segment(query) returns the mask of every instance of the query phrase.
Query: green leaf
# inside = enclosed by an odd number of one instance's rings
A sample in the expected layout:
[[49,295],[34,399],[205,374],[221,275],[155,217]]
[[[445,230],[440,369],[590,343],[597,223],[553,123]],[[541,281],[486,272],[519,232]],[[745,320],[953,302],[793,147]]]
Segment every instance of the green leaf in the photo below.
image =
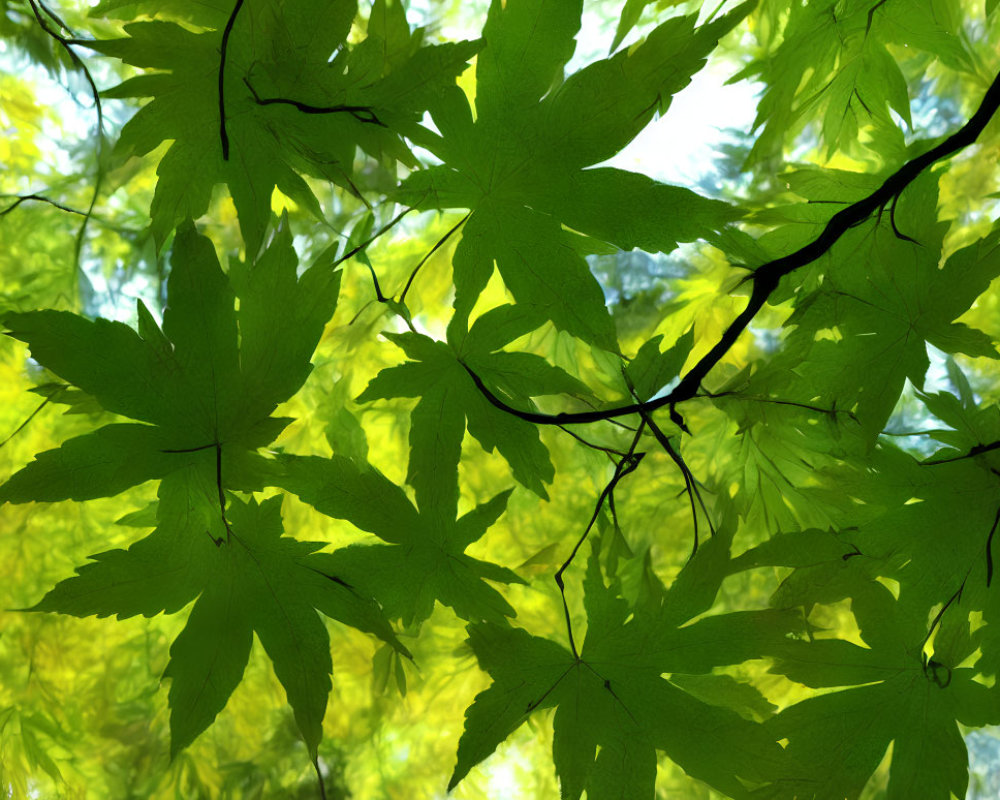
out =
[[[184,467],[197,466],[222,487],[257,488],[260,477],[245,456],[276,437],[289,420],[271,418],[272,411],[299,388],[311,369],[309,359],[336,304],[340,276],[325,265],[314,265],[298,278],[288,228],[281,229],[258,263],[240,268],[235,289],[218,264],[211,242],[188,224],[176,235],[162,331],[140,303],[140,335],[120,323],[92,322],[65,312],[42,311],[6,314],[2,319],[14,336],[28,343],[33,359],[90,394],[106,409],[156,425],[115,424],[67,441],[59,449],[47,451],[0,486],[0,502],[73,499],[80,500],[110,495]],[[282,304],[280,314],[263,307],[273,299]],[[234,309],[238,292],[241,309]]]
[[694,343],[694,333],[692,328],[677,340],[675,344],[662,354],[659,349],[662,335],[655,336],[640,347],[636,357],[626,366],[625,373],[638,398],[642,400],[651,399],[679,375]]
[[534,105],[561,77],[563,67],[573,54],[583,6],[582,0],[512,0],[506,3],[493,0],[482,32],[487,45],[477,62],[477,110],[480,116],[496,120],[507,119]]
[[315,758],[330,685],[331,665],[328,634],[316,611],[378,636],[405,653],[372,600],[328,571],[318,543],[302,542],[282,536],[279,496],[259,504],[232,499],[227,509],[228,527],[192,499],[199,491],[211,493],[214,487],[201,485],[195,473],[165,478],[160,488],[157,529],[127,550],[113,550],[97,555],[73,577],[61,582],[31,610],[97,616],[174,613],[195,599],[189,619],[170,649],[171,659],[163,675],[170,678],[171,752],[174,756],[211,724],[241,680],[255,632],[271,659],[311,754]]
[[684,627],[662,638],[664,623],[630,614],[630,609],[602,579],[596,545],[588,563],[584,592],[589,628],[579,656],[548,640],[514,629],[482,624],[469,626],[470,643],[482,668],[492,675],[494,683],[476,697],[466,713],[466,724],[449,788],[454,788],[474,765],[487,757],[534,712],[555,706],[553,757],[561,785],[561,797],[576,799],[586,790],[588,798],[645,797],[653,794],[656,771],[656,750],[663,751],[689,774],[738,797],[744,790],[742,781],[759,782],[779,762],[781,750],[773,740],[733,711],[703,702],[662,678],[663,672],[680,671],[677,661],[691,645],[683,637],[703,623]]
[[[206,213],[214,184],[226,182],[236,206],[248,253],[256,256],[271,216],[271,194],[276,187],[323,220],[322,210],[301,173],[323,178],[354,192],[353,153],[358,146],[373,155],[416,164],[400,135],[417,124],[428,103],[463,70],[479,45],[468,42],[420,48],[418,39],[394,42],[402,48],[386,54],[383,30],[372,25],[371,37],[350,50],[345,43],[357,10],[356,0],[329,3],[313,0],[278,10],[266,4],[243,5],[228,28],[228,12],[204,23],[199,33],[168,21],[135,22],[125,26],[126,38],[95,41],[92,48],[150,72],[128,79],[105,94],[111,97],[152,97],[124,127],[116,149],[122,156],[147,154],[165,140],[173,140],[159,164],[156,192],[151,209],[153,235],[160,246],[179,221]],[[225,30],[227,46],[221,89],[219,84],[220,52]],[[220,128],[220,110],[225,116],[225,145]],[[306,112],[310,109],[329,109],[324,113]]]
[[[449,520],[454,518],[458,494],[450,473],[457,468],[464,425],[488,453],[496,449],[510,463],[515,479],[542,497],[547,497],[543,483],[551,480],[555,472],[535,427],[493,407],[478,389],[463,364],[474,371],[493,391],[521,402],[534,396],[573,391],[587,392],[585,387],[562,370],[531,354],[495,352],[491,349],[536,323],[538,318],[530,314],[519,321],[520,312],[503,306],[478,319],[460,345],[462,360],[445,344],[416,333],[385,334],[415,360],[381,371],[358,398],[359,402],[398,397],[422,396],[411,414],[409,483],[415,487],[420,508],[438,506]],[[456,337],[459,333],[453,325],[449,332]]]
[[616,334],[599,286],[582,257],[574,249],[563,226],[624,248],[639,246],[668,252],[678,244],[704,236],[740,215],[728,205],[613,168],[584,169],[615,154],[637,134],[702,65],[720,37],[751,10],[748,4],[695,31],[694,18],[672,19],[657,28],[641,46],[596,63],[560,83],[559,72],[572,53],[581,8],[578,2],[493,2],[484,32],[486,45],[477,62],[476,119],[461,91],[448,92],[430,109],[441,137],[425,137],[426,146],[446,163],[407,178],[396,195],[403,201],[425,208],[471,208],[454,260],[456,316],[465,321],[492,273],[493,261],[517,303],[535,306],[560,329],[611,352],[618,352]]
[[37,454],[34,461],[16,473],[0,486],[0,502],[21,503],[35,501],[85,500],[114,495],[143,482],[161,477],[188,464],[191,458],[163,452],[163,445],[169,440],[158,427],[136,424],[112,424],[67,441],[59,448]]
[[[436,601],[452,608],[461,617],[468,620],[488,620],[501,624],[516,613],[506,600],[483,579],[501,583],[523,582],[513,571],[465,555],[464,550],[483,535],[504,511],[511,490],[502,493],[456,520],[453,505],[444,510],[432,504],[416,509],[398,487],[369,465],[359,466],[342,456],[327,458],[286,456],[283,461],[285,471],[280,481],[283,487],[328,516],[346,520],[390,544],[355,545],[317,556],[326,572],[342,576],[349,584],[363,587],[378,599],[389,618],[401,618],[406,627],[429,617]],[[450,520],[442,511],[450,509]]]
[[[937,220],[937,179],[926,174],[917,179],[899,199],[897,214],[905,215],[918,242],[897,237],[889,220],[869,222],[845,234],[834,248],[823,285],[799,301],[788,324],[796,326],[788,341],[789,347],[775,362],[791,366],[803,381],[798,395],[786,398],[810,401],[819,395],[843,409],[854,409],[866,433],[872,437],[883,429],[907,378],[921,389],[928,366],[927,342],[947,352],[994,358],[998,357],[989,336],[952,321],[963,313],[1000,272],[1000,254],[995,233],[956,252],[939,268],[944,228]],[[822,331],[836,331],[836,335],[817,335]]]

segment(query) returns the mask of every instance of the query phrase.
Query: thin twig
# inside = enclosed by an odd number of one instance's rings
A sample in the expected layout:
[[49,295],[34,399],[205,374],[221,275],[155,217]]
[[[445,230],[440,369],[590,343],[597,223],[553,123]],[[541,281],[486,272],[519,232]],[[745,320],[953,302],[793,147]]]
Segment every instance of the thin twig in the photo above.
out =
[[628,452],[617,464],[613,475],[601,493],[596,503],[591,519],[566,560],[555,574],[554,579],[560,591],[571,651],[575,658],[579,659],[579,655],[572,630],[572,624],[565,593],[563,574],[573,561],[589,534],[598,517],[605,500],[612,495],[619,481],[637,468],[645,454],[635,452],[642,434],[643,427],[641,423],[630,445]]
[[45,33],[59,43],[69,56],[74,65],[80,69],[89,87],[93,99],[97,123],[97,133],[95,145],[96,172],[93,189],[88,207],[76,236],[74,244],[74,266],[77,271],[80,267],[80,259],[89,221],[92,215],[103,184],[104,172],[101,164],[104,150],[104,114],[99,91],[90,70],[72,48],[72,44],[78,44],[77,40],[68,38],[51,29],[42,15],[40,9],[64,29],[70,30],[41,0],[28,0],[30,6],[37,22]]
[[268,98],[261,98],[248,79],[244,77],[243,81],[252,94],[257,105],[263,106],[279,104],[292,106],[302,113],[317,115],[347,113],[359,121],[366,124],[372,124],[384,127],[389,127],[379,119],[371,107],[355,105],[316,106],[289,98],[272,97]]
[[[693,544],[690,558],[694,558],[699,546],[699,524],[697,510],[699,505],[705,515],[711,536],[715,536],[715,529],[693,474],[678,450],[673,446],[669,439],[655,422],[649,412],[643,411],[639,413],[643,422],[650,429],[657,441],[675,464],[681,472],[685,485],[685,490],[688,495],[693,523]],[[623,369],[622,374],[630,393],[638,401],[637,395],[627,372]]]
[[830,416],[835,416],[839,414],[845,415],[853,421],[858,422],[856,415],[850,410],[831,408],[825,408],[801,402],[753,395],[746,395],[736,391],[726,391],[722,392],[706,392],[698,393],[695,397],[712,399],[729,397],[733,397],[743,400],[748,400],[767,404],[780,405],[798,408]]
[[38,414],[60,393],[67,387],[62,387],[52,394],[46,397],[13,432],[6,437],[0,444],[0,448],[2,448],[27,426],[34,418]]
[[365,241],[353,248],[335,261],[331,267],[334,268],[355,255],[365,249],[381,236],[395,226],[403,217],[416,209],[413,207],[408,207],[401,212],[389,222],[383,226]]
[[1000,449],[1000,440],[986,444],[978,444],[972,447],[967,453],[952,457],[928,461],[918,462],[923,466],[931,466],[950,463],[968,459],[995,450]]
[[565,426],[558,426],[561,430],[589,448],[603,452],[610,456],[615,455],[621,457],[627,456],[627,454],[613,448],[603,446],[592,443]]
[[87,217],[87,213],[60,203],[42,195],[34,194],[28,194],[26,195],[0,195],[4,197],[15,197],[16,199],[12,204],[0,211],[0,216],[4,216],[14,210],[24,202],[32,201],[45,203],[65,212]]
[[399,297],[399,302],[403,303],[408,292],[417,274],[422,267],[437,250],[444,245],[451,236],[468,220],[472,213],[471,210],[447,232],[443,235],[421,260],[412,271]]

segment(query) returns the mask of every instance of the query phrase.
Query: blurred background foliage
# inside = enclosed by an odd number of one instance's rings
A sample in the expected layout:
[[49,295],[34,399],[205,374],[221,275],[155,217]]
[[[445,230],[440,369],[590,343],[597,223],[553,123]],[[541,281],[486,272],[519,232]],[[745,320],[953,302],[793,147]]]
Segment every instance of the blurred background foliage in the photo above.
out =
[[[85,503],[6,505],[0,513],[0,792],[13,798],[255,798],[316,796],[315,778],[281,690],[258,644],[243,682],[208,732],[170,764],[165,691],[156,688],[181,620],[164,616],[121,621],[21,613],[90,554],[131,543],[137,531],[114,521],[156,497],[148,484],[119,497]],[[159,152],[122,160],[111,147],[135,106],[126,100],[104,101],[104,135],[97,132],[93,97],[79,63],[41,29],[27,1],[1,0],[0,13],[0,309],[53,307],[131,320],[136,296],[162,307],[166,257],[157,253],[147,227]],[[328,621],[337,665],[319,758],[330,798],[431,800],[442,796],[469,701],[489,683],[466,645],[462,622],[441,606],[419,632],[403,632],[416,664],[405,663],[361,634]],[[887,151],[903,156],[910,141],[947,132],[965,120],[997,65],[1000,14],[985,16],[982,0],[930,1],[953,19],[954,45],[937,60],[893,49],[903,68],[912,107],[912,125],[833,132],[806,115],[753,132],[748,119],[727,130],[704,134],[714,142],[693,165],[691,187],[749,209],[748,230],[758,236],[803,209],[783,174],[796,167],[879,169]],[[362,451],[394,482],[404,482],[410,402],[353,404],[373,374],[399,360],[398,350],[377,334],[401,325],[386,305],[374,302],[369,265],[388,294],[398,295],[413,269],[462,216],[448,213],[413,213],[346,266],[340,304],[313,361],[317,365],[305,388],[278,413],[297,418],[277,444],[299,454]],[[538,635],[564,636],[558,592],[552,579],[611,472],[608,458],[553,427],[541,432],[557,470],[548,503],[519,487],[504,518],[470,552],[512,567],[530,583],[506,588],[522,625]],[[778,462],[763,419],[803,415],[801,409],[760,404],[757,420],[737,420],[709,399],[688,404],[684,417],[700,435],[684,440],[686,462],[710,491],[732,496],[733,512],[743,517],[738,544],[748,548],[762,532],[836,523],[837,502],[808,495],[809,477],[792,451]],[[709,245],[694,245],[667,256],[633,252],[596,253],[589,260],[605,291],[627,355],[658,332],[671,342],[697,322],[694,356],[705,352],[744,301],[726,293],[742,274]],[[645,481],[623,482],[617,496],[621,531],[601,517],[601,547],[637,555],[623,579],[626,592],[640,593],[647,573],[669,582],[691,552],[690,519],[680,476],[663,453],[649,453]],[[26,360],[23,344],[3,337],[0,353],[0,475],[6,477],[37,453],[93,426],[102,412]],[[301,261],[308,263],[333,246],[349,250],[400,211],[379,193],[384,176],[358,154],[359,197],[312,182],[326,218],[323,223],[276,191],[272,210],[288,212]],[[558,791],[549,756],[551,728],[531,721],[453,792],[455,798],[554,797]],[[769,63],[782,43],[787,3],[763,1],[745,26],[723,41],[709,68],[720,75],[748,75],[747,94],[768,93]],[[951,222],[945,255],[988,231],[997,201],[996,173],[977,171],[969,153],[955,158],[942,184],[940,217]],[[526,346],[577,374],[605,400],[622,399],[616,364],[548,325],[527,337]],[[407,298],[417,328],[441,336],[450,313],[452,238],[426,260]],[[478,33],[486,2],[411,0],[407,13],[431,41]],[[510,482],[507,465],[467,436],[461,464],[462,512]],[[80,37],[114,36],[135,10],[127,3],[106,0],[97,6],[64,2],[54,11]],[[573,64],[605,54],[623,25],[621,0],[587,0],[585,28]],[[290,496],[283,507],[287,532],[300,538],[342,544],[360,538],[350,525],[318,515]],[[755,569],[726,580],[717,608],[763,606],[783,574]],[[214,240],[223,261],[243,255],[232,202],[220,192],[199,226]],[[767,348],[784,314],[772,308],[726,357],[719,374],[734,376]],[[640,39],[662,16],[699,10],[701,2],[627,1],[625,46]],[[998,752],[991,734],[981,730],[970,742],[979,771],[972,797],[995,797]],[[801,689],[753,661],[740,667],[775,705],[793,702]],[[909,391],[888,428],[900,435],[935,427]],[[710,798],[667,761],[657,779],[661,797]],[[967,374],[985,403],[1000,399],[1000,365],[980,359]],[[99,87],[106,88],[129,74],[119,62],[87,55],[85,61]],[[853,619],[845,606],[818,608],[813,621],[850,639]],[[994,328],[999,294],[992,290],[963,319],[975,327]],[[597,424],[576,431],[593,443],[624,448],[628,433]],[[994,124],[974,150],[993,161],[1000,155],[1000,127]],[[506,300],[497,281],[481,299],[479,311]],[[899,139],[878,153],[860,144],[868,135]],[[94,213],[81,236],[81,214],[94,199]],[[571,595],[577,624],[584,626],[580,597]],[[670,115],[649,129],[665,137]],[[816,229],[810,219],[801,219],[803,240]],[[919,451],[921,435],[898,438]]]

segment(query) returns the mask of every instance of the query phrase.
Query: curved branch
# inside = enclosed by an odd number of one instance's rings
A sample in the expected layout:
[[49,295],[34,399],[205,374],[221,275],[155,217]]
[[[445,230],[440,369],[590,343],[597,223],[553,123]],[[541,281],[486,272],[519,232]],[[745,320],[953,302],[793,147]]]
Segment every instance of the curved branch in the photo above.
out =
[[[97,170],[93,190],[88,207],[76,236],[74,247],[74,264],[77,270],[80,265],[80,257],[89,221],[92,217],[102,186],[104,174],[101,163],[104,147],[104,114],[99,91],[90,70],[73,49],[72,45],[80,43],[77,39],[66,37],[51,28],[42,15],[42,11],[65,30],[70,30],[41,0],[28,0],[34,16],[41,29],[64,49],[73,63],[80,69],[88,85],[93,99],[97,123],[97,133],[95,146],[96,166]],[[64,210],[70,210],[55,203],[51,203]]]
[[591,423],[637,413],[646,413],[697,397],[701,382],[712,368],[724,357],[763,307],[784,276],[819,259],[851,228],[861,223],[901,194],[923,171],[938,161],[951,156],[974,143],[1000,106],[1000,74],[998,74],[986,92],[977,110],[965,125],[938,145],[908,162],[885,180],[878,189],[835,214],[816,238],[794,252],[761,265],[747,279],[754,284],[747,306],[728,326],[718,341],[682,378],[674,389],[660,398],[597,411],[570,413],[565,412],[553,415],[522,411],[509,406],[490,392],[469,367],[463,364],[479,390],[492,405],[523,420],[543,425],[559,425]]
[[317,106],[293,99],[279,97],[261,98],[248,79],[244,78],[244,83],[251,93],[257,105],[263,106],[279,104],[292,106],[302,113],[316,115],[346,113],[365,124],[373,124],[383,127],[389,127],[379,119],[371,107],[366,106],[341,104],[330,106]]
[[29,201],[42,202],[50,205],[62,211],[86,217],[88,213],[83,211],[67,206],[42,195],[36,194],[27,194],[25,195],[0,195],[0,197],[15,197],[16,199],[8,206],[0,211],[0,217],[4,216],[13,211],[23,203]]
[[225,96],[224,87],[224,77],[229,39],[238,14],[245,0],[237,0],[224,28],[221,40],[220,53],[220,61],[218,73],[218,103],[220,119],[220,138],[223,160],[228,162],[230,145],[226,124]]

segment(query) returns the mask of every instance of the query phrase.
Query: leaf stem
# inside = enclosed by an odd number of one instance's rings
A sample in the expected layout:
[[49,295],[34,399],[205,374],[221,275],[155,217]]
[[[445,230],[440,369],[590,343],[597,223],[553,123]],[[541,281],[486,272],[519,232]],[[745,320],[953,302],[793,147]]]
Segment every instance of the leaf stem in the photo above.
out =
[[563,574],[572,563],[595,523],[606,499],[612,495],[619,481],[637,468],[645,454],[635,452],[643,431],[643,425],[640,424],[630,445],[628,452],[617,464],[613,475],[602,491],[595,505],[594,511],[584,531],[573,548],[569,556],[556,573],[554,579],[560,591],[571,651],[576,659],[580,658],[573,634],[571,618],[565,593]]
[[223,486],[222,477],[222,448],[221,443],[215,442],[216,458],[216,480],[221,516],[227,535],[227,543],[231,540],[232,534],[232,530],[226,516],[226,503]]
[[[103,184],[104,172],[101,162],[104,150],[104,117],[100,94],[95,81],[88,67],[73,49],[72,45],[79,43],[77,40],[68,38],[51,29],[41,14],[41,10],[65,30],[70,30],[41,0],[28,0],[34,16],[43,31],[57,42],[65,50],[73,64],[80,69],[89,88],[93,100],[97,126],[94,151],[96,167],[93,189],[87,210],[82,214],[83,218],[74,241],[74,269],[79,272],[81,254],[89,222],[92,216]],[[64,210],[70,210],[50,201],[45,200]]]
[[[402,218],[416,209],[413,207],[408,207],[398,214],[391,220],[374,233],[366,240],[349,251],[339,258],[333,263],[332,268],[335,268],[355,255],[365,249],[385,233],[394,227]],[[385,302],[384,298],[379,302]]]
[[0,444],[0,448],[2,448],[27,426],[34,418],[38,414],[62,391],[64,387],[59,389],[54,393],[46,397],[12,433],[7,436]]
[[468,220],[472,213],[471,210],[439,239],[415,267],[411,273],[399,297],[398,302],[403,303],[408,292],[417,274],[422,267],[437,250],[444,245],[451,236]]
[[225,69],[228,50],[228,42],[238,14],[245,0],[237,0],[224,28],[221,40],[220,53],[220,61],[218,73],[218,104],[220,120],[220,126],[219,130],[222,153],[223,161],[229,161],[230,144],[226,124],[225,91]]

